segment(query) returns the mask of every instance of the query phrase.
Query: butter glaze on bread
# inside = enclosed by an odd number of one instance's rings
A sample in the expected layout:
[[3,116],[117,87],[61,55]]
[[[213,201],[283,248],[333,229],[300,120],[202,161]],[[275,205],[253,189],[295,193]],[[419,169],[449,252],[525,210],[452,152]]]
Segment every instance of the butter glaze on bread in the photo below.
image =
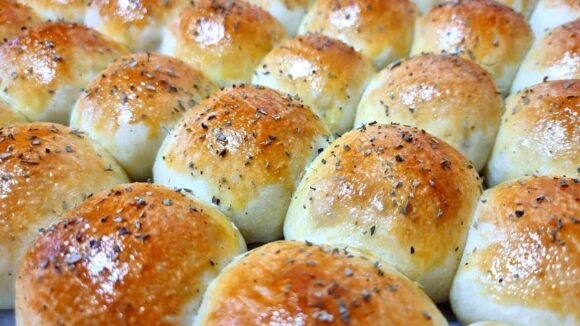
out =
[[451,293],[451,303],[454,312],[464,324],[471,322],[490,319],[516,325],[577,325],[580,321],[580,289],[578,285],[578,271],[580,267],[580,254],[578,245],[580,241],[580,184],[578,179],[543,176],[509,181],[487,190],[481,197],[469,235],[464,255],[456,276]]
[[120,56],[127,54],[126,50],[116,43],[109,40],[99,33],[78,24],[60,22],[42,24],[23,32],[9,42],[0,45],[0,98],[6,101],[11,108],[20,112],[32,121],[47,121],[68,124],[74,103],[88,83],[96,77],[98,73]]
[[401,325],[405,324],[420,325],[448,325],[443,316],[429,299],[416,285],[387,265],[373,258],[368,258],[353,251],[292,241],[279,241],[264,245],[234,260],[212,283],[205,296],[196,325],[342,325]]
[[346,246],[359,247],[380,257],[398,269],[406,276],[422,285],[426,293],[436,302],[444,302],[447,298],[452,279],[460,259],[470,222],[480,193],[480,181],[474,167],[459,152],[443,141],[415,128],[397,125],[383,125],[374,123],[349,132],[340,137],[318,156],[308,168],[292,199],[284,226],[285,239],[323,243],[335,246]]
[[116,186],[93,196],[68,213],[56,224],[42,232],[24,258],[17,283],[16,317],[19,325],[79,324],[136,325],[150,324],[191,325],[207,285],[233,257],[245,251],[245,244],[240,234],[226,217],[217,210],[197,202],[180,192],[161,186],[141,183]]
[[236,224],[248,242],[263,242],[275,240],[282,236],[282,225],[291,196],[297,185],[306,165],[332,140],[332,135],[324,123],[308,108],[288,95],[260,86],[243,85],[221,90],[186,113],[180,123],[165,140],[158,154],[154,167],[154,181],[158,183],[192,190],[193,195],[207,203],[214,204]]
[[152,167],[158,150],[165,137],[186,111],[218,89],[203,74],[181,60],[158,54],[149,54],[141,53],[122,58],[102,72],[98,78],[91,82],[77,101],[71,117],[71,125],[85,131],[96,140],[114,156],[128,173],[132,180],[145,180],[152,176]]
[[12,308],[14,303],[14,283],[21,258],[34,239],[39,229],[47,227],[58,219],[64,212],[74,207],[92,193],[129,180],[124,173],[107,153],[96,146],[80,132],[61,125],[45,123],[28,123],[0,129],[0,253],[0,309]]
[[448,55],[422,54],[405,60],[382,71],[372,79],[364,94],[358,107],[355,127],[359,127],[364,123],[376,121],[380,123],[402,123],[423,129],[437,137],[444,140],[462,153],[473,162],[477,170],[481,170],[484,166],[493,146],[503,110],[503,102],[491,75],[475,63],[457,56]]
[[18,3],[13,0],[0,0],[0,44],[7,42],[17,35],[21,32],[41,22],[40,16],[39,18],[30,7]]
[[352,46],[372,61],[377,69],[397,59],[407,56],[413,41],[414,28],[417,11],[415,4],[410,0],[317,0],[305,17],[299,30],[299,34],[314,33],[320,33],[340,40]]

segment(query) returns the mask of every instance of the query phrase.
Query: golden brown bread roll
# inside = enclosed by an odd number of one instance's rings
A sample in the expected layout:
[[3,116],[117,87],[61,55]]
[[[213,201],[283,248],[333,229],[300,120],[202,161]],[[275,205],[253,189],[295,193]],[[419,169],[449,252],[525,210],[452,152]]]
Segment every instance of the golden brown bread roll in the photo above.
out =
[[247,2],[257,6],[267,11],[284,25],[288,34],[294,36],[297,32],[302,19],[309,9],[310,6],[315,0],[246,0]]
[[524,17],[517,13],[512,9],[493,0],[451,0],[433,8],[418,20],[415,37],[411,54],[415,55],[424,52],[457,54],[463,57],[474,61],[490,72],[495,79],[496,83],[502,94],[507,95],[518,67],[532,43],[533,37],[531,30]]
[[82,23],[89,0],[18,0],[18,2],[25,4],[33,8],[38,15],[44,20],[57,21],[62,21]]
[[185,114],[183,119],[165,140],[158,154],[154,167],[154,181],[158,183],[191,190],[194,196],[205,202],[214,204],[236,224],[248,242],[266,242],[282,237],[282,226],[291,195],[299,181],[305,167],[332,140],[332,135],[324,123],[308,108],[288,95],[260,86],[243,85],[238,87],[228,88],[218,92]]
[[477,170],[481,170],[486,162],[494,143],[494,139],[498,129],[503,108],[503,102],[492,77],[485,70],[475,63],[457,56],[429,54],[423,54],[408,59],[399,64],[386,68],[373,78],[366,90],[358,107],[355,123],[355,127],[375,121],[382,123],[396,122],[421,128],[452,145],[473,162]]
[[548,80],[575,79],[580,79],[580,19],[557,27],[537,40],[526,56],[519,69],[512,86],[511,93],[516,93],[526,87]]
[[392,61],[407,56],[412,44],[417,8],[411,0],[317,0],[305,17],[299,30],[299,34],[312,33],[320,33],[340,40],[352,46],[358,51],[372,60],[376,68],[381,68]]
[[295,37],[283,42],[269,53],[262,61],[255,73],[252,83],[267,86],[299,97],[324,120],[332,132],[341,134],[352,129],[357,105],[369,79],[375,71],[371,62],[353,49],[342,42],[320,34],[308,34]]
[[370,124],[345,134],[330,145],[308,168],[292,199],[284,226],[285,238],[291,240],[303,240],[340,246],[344,245],[362,248],[377,255],[400,270],[404,275],[421,284],[429,296],[438,303],[447,299],[452,279],[460,259],[471,218],[481,192],[479,178],[473,166],[457,151],[443,141],[415,128],[396,125]]
[[539,0],[535,10],[530,18],[530,24],[536,38],[540,38],[552,29],[558,26],[575,20],[580,18],[580,1],[576,0]]
[[4,100],[15,110],[19,111],[29,119],[35,121],[48,121],[68,124],[74,102],[90,81],[96,77],[98,73],[120,56],[127,54],[126,50],[119,45],[105,38],[99,33],[81,25],[68,23],[46,23],[23,32],[11,41],[0,46],[0,99]]
[[579,176],[580,169],[580,80],[574,80],[555,81],[539,84],[512,95],[506,100],[506,107],[491,156],[487,166],[486,181],[489,186],[493,186],[507,180],[534,174],[547,175],[566,175],[570,177]]
[[578,325],[580,321],[580,289],[578,285],[578,272],[580,268],[580,219],[580,181],[576,179],[542,176],[510,181],[486,191],[480,200],[469,235],[463,258],[454,281],[451,293],[451,303],[456,316],[464,323],[490,319],[515,325]]
[[186,0],[132,0],[128,2],[124,0],[89,0],[88,8],[84,22],[88,27],[94,28],[118,42],[125,45],[133,51],[157,51],[161,42],[164,27],[173,19],[190,3]]
[[206,294],[195,325],[376,325],[448,325],[443,316],[425,294],[414,284],[389,266],[363,256],[341,249],[289,241],[279,241],[264,245],[234,260],[211,284]]
[[255,68],[266,54],[286,36],[284,26],[267,12],[244,1],[218,0],[196,0],[167,28],[161,49],[162,53],[177,57],[189,63],[206,74],[211,81],[222,87],[242,83],[250,82]]
[[59,222],[41,233],[24,258],[17,282],[16,318],[19,325],[80,324],[107,325],[191,325],[207,285],[232,258],[245,251],[246,246],[239,232],[227,218],[217,210],[193,200],[181,192],[150,184],[129,184],[114,187],[93,196],[65,215]]
[[41,20],[30,7],[20,4],[13,0],[0,0],[0,44],[7,42],[17,35],[21,32],[35,25],[39,24]]
[[71,125],[85,131],[115,157],[133,180],[145,180],[152,176],[152,167],[158,150],[164,138],[186,111],[218,89],[204,75],[181,60],[157,54],[146,54],[142,53],[124,57],[103,71],[97,79],[90,83],[77,102],[71,116]]
[[33,240],[39,228],[47,227],[61,216],[65,212],[94,192],[128,180],[124,173],[106,152],[94,146],[82,133],[61,125],[44,123],[28,123],[0,129],[0,252],[0,309],[11,308],[14,303],[14,283],[18,266],[24,253]]
[[24,117],[18,113],[11,110],[4,102],[0,100],[0,128],[5,127],[9,125],[18,123],[22,123],[26,121]]

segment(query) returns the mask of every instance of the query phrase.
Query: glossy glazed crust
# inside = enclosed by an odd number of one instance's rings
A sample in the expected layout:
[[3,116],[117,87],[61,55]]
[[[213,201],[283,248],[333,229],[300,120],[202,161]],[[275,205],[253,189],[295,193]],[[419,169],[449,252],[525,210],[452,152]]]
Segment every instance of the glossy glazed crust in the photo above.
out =
[[[573,324],[580,322],[580,295],[577,272],[580,267],[580,253],[577,248],[580,237],[580,226],[578,217],[580,213],[580,180],[545,176],[527,178],[504,183],[485,192],[480,201],[462,262],[456,278],[452,295],[453,308],[463,322],[478,320],[482,316],[493,315],[496,320],[510,323]],[[513,307],[519,307],[518,314],[508,314]],[[472,297],[463,292],[469,286]],[[497,309],[502,307],[506,312],[496,314]]]
[[[243,219],[270,220],[279,218],[280,225],[291,195],[305,167],[315,156],[320,148],[316,145],[326,146],[332,137],[327,127],[310,109],[290,97],[264,87],[243,85],[238,87],[221,90],[186,113],[182,121],[167,138],[158,155],[155,171],[155,181],[163,183],[191,182],[186,188],[191,188],[195,195],[215,204],[235,221],[248,241],[256,241],[248,229],[239,224]],[[274,207],[260,215],[254,216],[244,213],[254,200],[262,198],[261,191],[270,186],[281,187],[282,207]],[[207,188],[193,187],[195,180],[202,180]],[[260,206],[273,205],[267,201],[254,203]]]
[[355,127],[374,121],[381,123],[395,122],[419,127],[449,143],[473,161],[477,170],[481,170],[485,164],[494,142],[503,109],[503,103],[492,76],[474,62],[455,56],[447,55],[424,54],[410,58],[383,70],[371,82],[358,107]]
[[0,128],[5,127],[12,124],[21,123],[25,122],[25,119],[19,114],[13,111],[4,103],[0,100]]
[[165,52],[180,58],[193,65],[203,72],[220,87],[250,81],[254,70],[265,55],[286,36],[284,27],[266,11],[242,1],[216,0],[199,0],[182,12],[179,18],[169,28],[170,37],[175,39],[173,48]]
[[[151,176],[150,170],[158,149],[166,135],[182,116],[185,111],[193,107],[218,89],[203,74],[181,60],[162,55],[141,53],[122,58],[102,72],[98,78],[90,83],[77,102],[72,115],[71,125],[87,132],[92,138],[96,139],[117,158],[133,179],[145,179]],[[135,152],[135,155],[128,155],[127,152]]]
[[521,66],[512,87],[512,93],[518,92],[522,89],[547,80],[576,79],[580,79],[580,19],[557,27],[548,33],[541,39],[537,41],[528,53]]
[[213,283],[207,292],[196,325],[259,325],[286,324],[319,325],[323,324],[342,325],[382,324],[447,325],[445,319],[430,300],[410,281],[381,263],[362,256],[354,255],[345,250],[335,249],[297,242],[279,241],[262,246],[235,260]]
[[57,21],[62,20],[70,22],[82,22],[84,17],[89,0],[18,0],[18,1],[31,7],[41,17],[45,20]]
[[95,195],[64,216],[62,220],[42,233],[24,258],[17,283],[17,319],[20,325],[61,324],[81,325],[85,323],[118,325],[161,324],[187,325],[191,323],[208,283],[232,258],[245,250],[245,244],[239,233],[225,216],[218,211],[202,204],[179,192],[160,186],[148,184],[130,184],[117,186]]
[[532,32],[523,16],[506,6],[491,0],[452,0],[435,7],[428,12],[419,19],[412,52],[413,56],[422,52],[442,52],[458,54],[462,57],[473,60],[482,66],[495,77],[498,88],[506,95],[519,64],[525,55],[533,40]]
[[96,148],[86,137],[74,130],[60,125],[44,123],[31,123],[0,129],[0,235],[0,245],[3,253],[0,257],[0,307],[7,308],[13,306],[13,297],[14,281],[21,257],[39,228],[48,226],[64,212],[83,200],[90,194],[116,184],[128,181],[124,173],[106,152]]
[[30,7],[17,3],[13,0],[0,0],[0,44],[7,42],[21,32],[41,22],[41,20]]
[[269,53],[260,64],[253,79],[253,83],[271,87],[298,96],[320,116],[327,124],[332,132],[340,134],[352,129],[356,106],[369,79],[375,72],[371,62],[353,49],[342,42],[320,34],[310,34],[296,37],[283,42]]
[[189,5],[189,1],[185,0],[133,0],[128,3],[123,0],[90,0],[89,11],[85,19],[85,23],[117,41],[127,46],[134,51],[156,51],[160,45],[162,32],[162,28],[172,20],[179,15],[182,10]]
[[[446,299],[453,274],[461,256],[467,232],[480,190],[480,182],[474,167],[457,151],[447,144],[420,130],[404,126],[374,124],[348,132],[328,147],[310,166],[296,191],[289,209],[284,228],[285,238],[337,245],[347,244],[361,247],[384,258],[413,280],[419,281],[434,300],[441,301]],[[434,273],[439,268],[444,269],[433,286],[429,274]]]
[[45,23],[34,28],[23,32],[11,41],[0,46],[0,82],[0,95],[10,106],[19,111],[32,120],[44,120],[67,123],[75,98],[94,76],[111,63],[116,58],[128,52],[117,44],[106,39],[99,33],[77,24],[63,23]]
[[377,68],[381,68],[391,61],[404,57],[408,54],[413,41],[414,25],[417,11],[413,2],[408,0],[317,0],[304,19],[300,28],[300,33],[303,34],[308,32],[324,34],[339,39],[353,47],[371,59]]
[[509,97],[506,102],[506,108],[490,160],[487,167],[487,182],[490,186],[507,180],[533,174],[564,175],[571,177],[578,176],[580,165],[580,97],[580,79],[547,82],[535,85]]

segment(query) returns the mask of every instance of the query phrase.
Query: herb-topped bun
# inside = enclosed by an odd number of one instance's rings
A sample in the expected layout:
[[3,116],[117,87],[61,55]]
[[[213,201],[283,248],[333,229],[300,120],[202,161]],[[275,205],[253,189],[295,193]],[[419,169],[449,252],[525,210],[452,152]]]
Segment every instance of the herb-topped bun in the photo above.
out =
[[506,108],[491,156],[487,165],[486,178],[487,185],[492,186],[507,180],[534,174],[547,175],[564,175],[572,177],[580,175],[580,79],[555,81],[538,84],[510,96],[506,102]]
[[133,180],[145,180],[152,176],[152,167],[158,150],[164,138],[186,111],[218,89],[202,75],[203,74],[181,60],[157,54],[147,54],[141,53],[122,58],[102,72],[86,89],[76,103],[71,119],[71,126],[77,127],[86,132],[108,150],[119,162]]
[[530,24],[535,36],[537,39],[557,26],[573,21],[580,18],[580,1],[576,0],[539,0],[539,1],[530,19]]
[[0,249],[0,309],[12,308],[14,301],[14,284],[22,256],[35,237],[38,229],[47,227],[59,218],[64,212],[73,207],[93,193],[119,183],[128,182],[127,178],[111,157],[104,151],[97,148],[80,132],[60,125],[44,123],[30,123],[0,129]]
[[424,293],[413,283],[390,267],[378,261],[341,249],[289,241],[279,241],[264,245],[234,260],[211,284],[206,294],[197,319],[196,325],[342,325],[448,325],[444,317]]
[[519,69],[511,89],[512,94],[526,88],[546,80],[580,79],[580,19],[573,22],[557,27],[537,40],[526,56]]
[[491,319],[515,325],[580,325],[580,293],[578,283],[578,272],[580,268],[580,219],[580,181],[576,179],[543,176],[510,181],[488,190],[481,197],[468,238],[466,248],[451,291],[451,304],[456,316],[465,324],[472,322]]
[[477,64],[469,60],[450,55],[423,54],[406,60],[399,64],[386,68],[373,78],[366,90],[358,107],[355,127],[359,127],[364,123],[376,121],[380,123],[401,123],[424,129],[435,136],[444,140],[457,149],[473,162],[477,170],[482,170],[492,148],[499,125],[503,107],[502,99],[496,88],[493,77]]
[[116,41],[125,45],[133,51],[157,51],[160,45],[162,37],[162,32],[166,24],[176,17],[183,9],[189,5],[189,1],[185,0],[132,0],[128,2],[124,0],[89,0],[88,8],[84,22],[88,26],[94,28]]
[[266,56],[257,69],[252,82],[269,87],[298,96],[320,116],[327,124],[333,133],[341,134],[352,129],[357,104],[364,89],[369,79],[375,71],[369,60],[344,43],[326,36],[315,34],[309,34],[304,36],[299,36],[281,43]]
[[62,23],[45,23],[23,32],[11,41],[0,45],[0,99],[4,100],[14,109],[20,112],[32,121],[48,121],[68,124],[74,103],[88,83],[92,80],[117,57],[127,54],[126,50],[116,43],[109,40],[99,33],[78,24]]
[[406,126],[371,124],[347,133],[333,143],[311,164],[292,198],[284,228],[285,238],[291,240],[305,240],[337,246],[349,246],[358,247],[373,253],[387,261],[412,280],[421,284],[428,295],[437,302],[446,301],[452,279],[460,259],[471,218],[481,191],[479,178],[475,169],[459,152],[446,143],[420,130]]
[[177,57],[189,63],[206,74],[211,81],[222,87],[251,81],[255,69],[266,54],[280,41],[286,36],[284,26],[266,11],[243,1],[219,0],[196,0],[193,5],[182,11],[180,15],[167,29],[161,49],[162,53]]
[[60,21],[74,22],[81,23],[85,15],[86,9],[90,0],[18,0],[18,2],[29,6],[44,20],[47,20],[55,22]]
[[1,99],[0,102],[0,128],[13,124],[26,122],[25,121],[24,117],[16,112],[12,111]]
[[179,126],[175,128],[163,143],[154,166],[154,180],[158,183],[192,190],[194,196],[207,203],[212,203],[233,220],[248,242],[266,242],[282,237],[282,226],[291,195],[299,181],[305,167],[320,151],[328,145],[332,137],[326,125],[308,108],[288,95],[260,86],[243,85],[221,90],[186,113]]
[[289,35],[295,35],[297,32],[302,19],[309,9],[310,5],[315,0],[246,0],[246,1],[267,11],[284,25]]
[[93,196],[65,215],[59,222],[41,233],[24,258],[17,283],[16,319],[19,325],[77,324],[112,325],[130,324],[141,325],[157,325],[162,324],[191,325],[208,283],[237,255],[245,251],[246,247],[240,234],[226,217],[217,210],[202,204],[179,192],[160,186],[148,184],[129,184],[114,187]]
[[497,85],[502,94],[507,95],[518,67],[532,43],[533,37],[531,30],[524,17],[508,7],[493,0],[451,0],[435,7],[421,17],[418,21],[412,52],[413,56],[425,52],[457,54],[464,58],[472,60],[488,70],[495,79]]
[[415,5],[412,0],[318,0],[313,5],[302,22],[300,29],[300,34],[313,33],[320,33],[340,40],[353,47],[371,60],[378,69],[393,61],[406,56],[411,48],[417,11]]
[[23,31],[41,22],[41,19],[34,12],[31,8],[25,5],[17,3],[15,0],[0,0],[0,44],[7,42]]

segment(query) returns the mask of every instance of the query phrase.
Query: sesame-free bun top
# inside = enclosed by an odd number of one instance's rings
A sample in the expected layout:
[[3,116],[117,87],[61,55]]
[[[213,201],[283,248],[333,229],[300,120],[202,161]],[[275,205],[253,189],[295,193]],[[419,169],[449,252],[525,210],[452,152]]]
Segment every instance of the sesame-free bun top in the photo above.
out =
[[306,165],[331,141],[332,135],[324,123],[308,108],[288,95],[260,86],[244,85],[221,90],[186,113],[183,119],[165,140],[158,154],[154,167],[154,181],[158,183],[191,190],[194,196],[207,203],[212,203],[232,219],[248,242],[265,242],[280,238],[282,234],[282,225],[291,196]]
[[0,100],[0,128],[13,124],[20,123],[22,123],[26,121],[23,116],[18,113],[11,110],[4,102]]
[[302,19],[309,9],[310,6],[315,0],[246,0],[247,2],[257,6],[267,11],[284,25],[288,34],[294,36],[297,32]]
[[18,2],[30,6],[43,20],[75,22],[80,23],[83,21],[88,3],[89,0],[18,0]]
[[129,4],[123,0],[90,0],[84,22],[88,26],[97,30],[108,36],[114,40],[125,45],[133,51],[157,51],[161,42],[163,27],[178,15],[180,11],[188,5],[190,1],[184,0],[131,0]]
[[302,22],[299,33],[321,33],[338,39],[352,46],[373,61],[376,68],[381,68],[392,61],[407,56],[413,41],[414,28],[417,11],[415,4],[410,0],[318,0],[313,5]]
[[189,63],[207,75],[209,79],[221,87],[241,83],[250,82],[255,68],[266,54],[280,41],[286,36],[284,26],[266,11],[243,1],[219,0],[195,0],[191,6],[182,11],[179,17],[167,28],[161,49],[162,53],[177,57]]
[[527,54],[519,69],[512,86],[511,93],[516,93],[526,87],[548,80],[575,79],[580,79],[580,18],[578,20],[562,25],[545,34],[535,42],[533,46]]
[[85,131],[115,157],[133,180],[145,180],[152,176],[152,167],[158,150],[164,138],[186,111],[218,89],[207,80],[203,74],[181,60],[158,54],[149,54],[141,53],[122,58],[102,72],[83,92],[77,102],[71,116],[71,125]]
[[575,20],[580,18],[580,1],[576,0],[539,0],[539,1],[529,21],[532,29],[536,38],[540,38],[544,34],[548,32],[552,29],[558,26]]
[[267,86],[299,97],[324,120],[333,133],[341,134],[352,129],[357,105],[369,79],[375,72],[371,62],[351,47],[338,40],[318,34],[309,34],[296,37],[283,42],[269,53],[260,64],[251,83]]
[[458,54],[463,57],[474,61],[490,72],[494,78],[499,89],[506,96],[519,65],[533,41],[533,35],[524,17],[508,7],[493,0],[451,0],[435,7],[418,19],[414,43],[411,54],[415,55],[424,52]]
[[503,103],[494,83],[493,77],[477,64],[469,60],[450,55],[423,54],[408,59],[385,69],[375,76],[367,88],[359,105],[354,127],[359,127],[364,123],[376,121],[380,123],[396,122],[421,128],[452,145],[472,161],[478,171],[484,167],[494,142],[503,109]]
[[40,234],[34,244],[27,252],[20,269],[17,283],[16,318],[19,325],[78,324],[138,325],[149,324],[191,325],[208,283],[237,255],[245,251],[246,247],[242,237],[229,220],[217,210],[202,204],[182,193],[162,186],[141,183],[116,186],[93,196],[65,215],[59,222]]
[[318,156],[308,168],[292,199],[284,226],[285,239],[302,240],[339,246],[345,245],[362,248],[375,254],[394,266],[411,279],[420,283],[428,295],[438,303],[446,300],[453,276],[460,259],[471,218],[480,194],[480,181],[475,169],[459,152],[443,141],[415,128],[397,125],[371,124],[349,132],[340,137]]
[[580,171],[580,80],[576,79],[542,83],[512,95],[506,100],[506,107],[492,153],[486,169],[486,181],[488,185],[492,186],[507,180],[534,174],[547,175],[565,175],[571,177],[578,176]]
[[40,23],[41,19],[34,12],[30,7],[18,3],[13,0],[0,0],[0,44],[7,42],[24,30],[35,25]]
[[509,181],[486,191],[482,196],[476,212],[462,260],[451,291],[451,304],[456,316],[465,324],[471,322],[489,319],[516,325],[578,325],[580,321],[580,290],[578,286],[578,271],[580,267],[580,253],[578,245],[580,241],[580,184],[578,179],[543,176]]
[[48,121],[68,124],[74,102],[89,82],[118,57],[127,53],[125,49],[96,32],[81,25],[69,23],[45,23],[23,32],[9,42],[0,45],[0,99],[4,100],[14,109],[20,112],[29,119],[35,121]]
[[124,173],[106,152],[94,146],[90,140],[77,131],[61,125],[45,123],[28,123],[0,129],[0,253],[0,309],[13,308],[14,292],[14,283],[22,255],[33,240],[39,228],[46,227],[58,219],[64,212],[73,207],[92,193],[128,180]]
[[260,247],[236,259],[215,279],[206,293],[195,325],[347,325],[379,325],[447,325],[445,319],[428,297],[413,283],[389,266],[377,260],[341,249],[291,241],[277,241]]

